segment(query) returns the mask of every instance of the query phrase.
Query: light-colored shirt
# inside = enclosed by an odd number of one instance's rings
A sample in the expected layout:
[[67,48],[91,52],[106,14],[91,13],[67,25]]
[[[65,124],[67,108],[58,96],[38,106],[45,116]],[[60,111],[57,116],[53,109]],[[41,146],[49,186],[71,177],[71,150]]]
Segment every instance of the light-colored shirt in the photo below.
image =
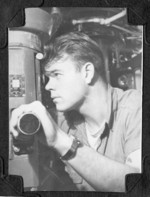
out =
[[[108,99],[109,103],[108,110],[109,108],[108,116],[106,122],[104,131],[100,137],[101,139],[97,147],[97,152],[113,160],[123,163],[125,163],[128,155],[133,152],[141,148],[141,139],[142,133],[141,135],[142,113],[142,99],[141,92],[136,90],[130,90],[124,91],[120,89],[109,86],[108,91]],[[90,146],[87,136],[86,131],[84,118],[77,114],[72,112],[68,116],[67,120],[65,119],[62,121],[61,115],[58,119],[58,121],[63,131],[64,131],[70,135],[74,135],[83,143],[88,146]],[[66,170],[79,190],[92,191],[94,190],[79,174],[70,167],[72,166],[67,165]]]

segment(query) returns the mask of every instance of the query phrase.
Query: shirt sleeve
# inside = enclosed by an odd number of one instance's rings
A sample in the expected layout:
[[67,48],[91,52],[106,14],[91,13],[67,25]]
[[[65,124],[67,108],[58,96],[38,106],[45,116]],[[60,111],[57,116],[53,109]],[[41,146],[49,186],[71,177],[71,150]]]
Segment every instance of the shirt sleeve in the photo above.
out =
[[124,149],[126,158],[128,157],[128,155],[137,150],[141,148],[142,140],[141,141],[142,135],[142,111],[141,102],[137,103],[137,100],[135,105],[134,103],[132,104],[136,106],[135,107],[131,109],[129,109],[128,114],[126,120],[125,138],[125,145]]

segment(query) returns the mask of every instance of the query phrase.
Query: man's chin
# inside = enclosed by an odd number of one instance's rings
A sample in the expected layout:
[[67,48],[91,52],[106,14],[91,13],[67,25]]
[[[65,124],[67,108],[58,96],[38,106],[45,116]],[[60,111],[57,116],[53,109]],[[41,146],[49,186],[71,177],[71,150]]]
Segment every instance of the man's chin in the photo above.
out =
[[61,106],[63,107],[56,105],[56,110],[60,112],[67,112],[72,110],[72,108],[67,107],[69,108],[65,107]]
[[56,106],[56,110],[60,112],[64,112],[68,110],[63,107],[61,107],[57,105]]

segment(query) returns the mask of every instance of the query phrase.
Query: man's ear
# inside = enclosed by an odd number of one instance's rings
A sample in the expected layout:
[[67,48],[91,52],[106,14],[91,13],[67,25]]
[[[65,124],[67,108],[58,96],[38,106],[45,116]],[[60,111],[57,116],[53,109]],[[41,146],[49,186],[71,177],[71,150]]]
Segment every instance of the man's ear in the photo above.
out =
[[87,64],[86,62],[82,68],[83,75],[87,84],[90,84],[92,81],[94,77],[95,69],[93,63],[89,62],[87,62]]

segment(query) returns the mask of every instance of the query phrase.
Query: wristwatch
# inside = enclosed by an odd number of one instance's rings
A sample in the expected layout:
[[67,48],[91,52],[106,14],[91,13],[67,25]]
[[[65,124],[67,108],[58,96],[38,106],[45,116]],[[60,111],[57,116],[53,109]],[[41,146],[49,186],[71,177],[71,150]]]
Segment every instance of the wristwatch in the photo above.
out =
[[66,154],[60,157],[62,160],[68,160],[73,158],[74,157],[75,157],[77,150],[80,146],[81,148],[83,144],[76,138],[73,136],[73,141],[71,147]]

